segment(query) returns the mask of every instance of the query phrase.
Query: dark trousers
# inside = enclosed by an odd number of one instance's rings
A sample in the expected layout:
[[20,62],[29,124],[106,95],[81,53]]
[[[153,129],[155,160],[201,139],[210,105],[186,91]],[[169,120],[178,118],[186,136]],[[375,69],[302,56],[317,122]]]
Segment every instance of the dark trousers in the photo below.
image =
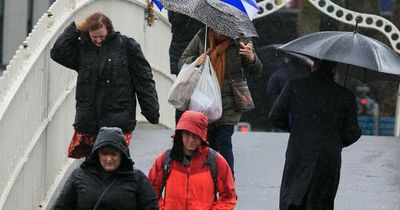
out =
[[234,132],[234,125],[226,125],[214,126],[213,124],[209,124],[208,133],[207,139],[209,143],[211,148],[219,152],[225,159],[229,165],[233,174],[234,174],[234,157],[232,147],[232,136]]
[[175,110],[175,123],[176,121],[175,125],[177,125],[178,122],[181,116],[181,115],[185,112],[180,110],[176,109]]

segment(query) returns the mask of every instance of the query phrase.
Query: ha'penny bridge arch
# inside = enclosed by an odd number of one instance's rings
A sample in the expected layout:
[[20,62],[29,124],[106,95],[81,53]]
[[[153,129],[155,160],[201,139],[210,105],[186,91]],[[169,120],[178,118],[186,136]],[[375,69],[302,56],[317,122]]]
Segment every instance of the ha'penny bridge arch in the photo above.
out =
[[[116,29],[124,34],[134,37],[141,45],[144,53],[152,66],[160,103],[161,125],[168,128],[174,128],[174,109],[166,103],[169,90],[175,78],[169,73],[169,60],[168,49],[171,38],[170,27],[165,11],[159,12],[155,10],[156,22],[150,27],[148,20],[152,19],[144,0],[57,0],[39,20],[29,35],[16,52],[0,79],[0,160],[0,209],[26,210],[31,209],[48,209],[50,204],[54,199],[54,195],[59,189],[73,168],[81,162],[66,158],[66,151],[72,132],[72,126],[74,113],[76,74],[55,63],[50,59],[49,52],[57,37],[71,21],[81,19],[91,12],[102,11],[112,19]],[[351,25],[355,24],[354,18],[361,18],[360,27],[373,28],[384,34],[389,40],[393,49],[400,53],[399,31],[392,23],[379,16],[354,12],[341,7],[329,1],[309,0],[317,9],[337,20]],[[265,0],[258,3],[261,9],[257,18],[270,14],[280,9],[291,1],[283,0],[277,5],[274,0]],[[138,113],[139,122],[146,120]]]

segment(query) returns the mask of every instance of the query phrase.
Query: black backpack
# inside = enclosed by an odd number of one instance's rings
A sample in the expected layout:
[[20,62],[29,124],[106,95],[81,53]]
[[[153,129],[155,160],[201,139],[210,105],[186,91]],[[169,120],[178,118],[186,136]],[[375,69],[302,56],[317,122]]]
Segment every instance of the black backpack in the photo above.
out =
[[[204,164],[208,164],[212,178],[214,186],[214,198],[216,201],[217,197],[217,152],[209,147],[208,155],[207,153],[207,158],[204,162]],[[163,170],[163,179],[162,184],[160,188],[159,197],[161,197],[167,180],[171,170],[170,169],[170,155],[171,149],[169,149],[164,153]]]

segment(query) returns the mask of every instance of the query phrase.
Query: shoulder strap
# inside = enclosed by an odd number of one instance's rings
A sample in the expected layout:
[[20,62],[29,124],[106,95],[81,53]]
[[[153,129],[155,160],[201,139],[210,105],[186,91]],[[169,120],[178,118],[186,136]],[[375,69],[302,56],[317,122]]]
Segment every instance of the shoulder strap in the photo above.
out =
[[91,210],[96,210],[99,204],[106,193],[113,184],[117,178],[116,176],[107,187],[102,193],[96,203],[93,209]]
[[207,160],[209,164],[210,171],[213,181],[214,186],[214,190],[215,200],[217,200],[217,191],[218,193],[217,184],[217,152],[214,150],[210,148],[209,149],[208,156]]
[[159,194],[159,198],[161,197],[169,175],[171,170],[170,169],[170,155],[171,149],[167,149],[164,154],[163,167],[163,177],[162,184],[160,188]]

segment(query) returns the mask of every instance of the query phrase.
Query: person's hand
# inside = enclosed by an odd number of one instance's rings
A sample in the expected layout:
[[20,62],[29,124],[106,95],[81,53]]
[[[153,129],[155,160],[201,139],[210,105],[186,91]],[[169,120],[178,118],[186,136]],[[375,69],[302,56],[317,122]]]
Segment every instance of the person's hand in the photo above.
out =
[[253,50],[253,45],[250,43],[245,44],[244,42],[240,42],[240,49],[239,53],[240,55],[244,55],[249,61],[250,63],[254,62],[255,58],[255,56]]
[[197,65],[201,66],[199,65],[204,65],[205,62],[208,54],[210,51],[210,49],[208,49],[207,52],[206,52],[199,56],[201,57],[198,58]]
[[83,24],[84,26],[83,22],[79,21],[75,21],[76,28],[78,31],[82,31],[83,29]]

